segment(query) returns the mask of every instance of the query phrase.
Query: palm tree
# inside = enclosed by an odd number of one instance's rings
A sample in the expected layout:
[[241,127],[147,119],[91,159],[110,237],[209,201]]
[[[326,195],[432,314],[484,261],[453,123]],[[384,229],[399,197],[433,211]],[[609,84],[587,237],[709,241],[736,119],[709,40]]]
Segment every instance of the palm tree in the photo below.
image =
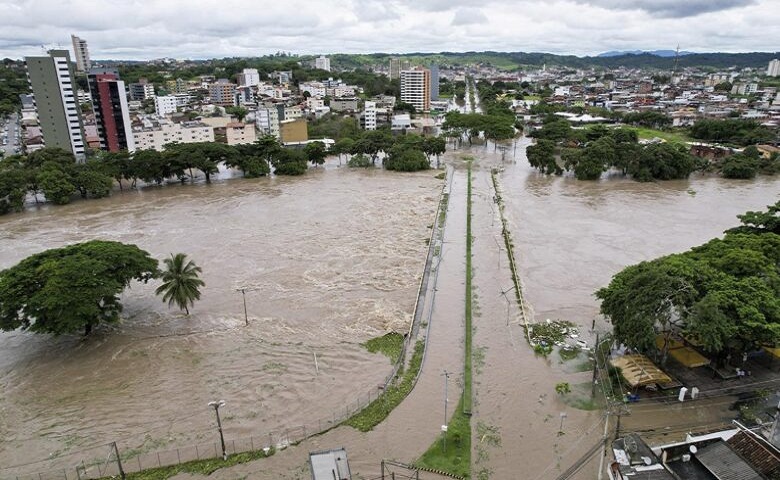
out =
[[164,260],[165,268],[162,275],[163,284],[155,290],[157,295],[163,294],[162,301],[167,302],[169,307],[175,303],[180,309],[184,309],[187,315],[189,315],[188,304],[193,305],[195,300],[200,300],[200,292],[199,287],[205,286],[205,283],[198,277],[202,270],[191,260],[187,261],[186,254],[179,253]]

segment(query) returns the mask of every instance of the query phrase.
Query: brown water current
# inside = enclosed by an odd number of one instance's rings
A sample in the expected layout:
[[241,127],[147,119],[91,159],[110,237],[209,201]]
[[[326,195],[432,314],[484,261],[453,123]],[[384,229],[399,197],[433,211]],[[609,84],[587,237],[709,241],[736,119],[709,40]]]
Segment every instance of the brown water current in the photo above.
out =
[[[30,254],[75,242],[99,238],[136,244],[160,260],[172,252],[185,252],[202,268],[206,288],[188,317],[162,303],[153,293],[158,283],[135,284],[123,295],[124,318],[120,325],[101,328],[85,340],[78,336],[51,337],[18,332],[0,333],[0,466],[7,467],[66,454],[63,462],[71,466],[79,455],[91,458],[89,447],[119,440],[125,448],[164,449],[213,439],[216,431],[208,401],[224,398],[228,404],[222,409],[226,438],[265,434],[323,419],[381,382],[392,368],[384,355],[368,353],[359,343],[392,330],[408,329],[441,184],[432,173],[397,174],[381,171],[352,171],[334,168],[312,170],[302,178],[242,179],[123,192],[106,199],[76,202],[65,207],[48,207],[0,218],[0,268],[9,267]],[[245,288],[250,326],[245,326],[240,288]]]

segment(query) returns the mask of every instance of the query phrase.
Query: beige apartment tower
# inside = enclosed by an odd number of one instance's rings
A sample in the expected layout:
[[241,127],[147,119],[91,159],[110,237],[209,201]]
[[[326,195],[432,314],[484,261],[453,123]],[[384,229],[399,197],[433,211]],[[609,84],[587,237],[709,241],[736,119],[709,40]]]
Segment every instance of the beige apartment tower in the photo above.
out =
[[76,64],[76,70],[81,73],[89,72],[91,68],[91,62],[88,48],[87,41],[71,34],[71,36]]
[[400,71],[401,89],[401,101],[413,105],[418,112],[426,112],[430,110],[431,74],[430,70],[418,66],[416,69],[404,70]]

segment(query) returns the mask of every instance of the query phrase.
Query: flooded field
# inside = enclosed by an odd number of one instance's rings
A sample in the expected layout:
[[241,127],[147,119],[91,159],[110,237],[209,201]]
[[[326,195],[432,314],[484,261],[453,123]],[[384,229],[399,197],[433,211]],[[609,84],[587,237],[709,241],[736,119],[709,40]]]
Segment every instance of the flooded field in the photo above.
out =
[[[215,435],[213,412],[206,406],[209,401],[222,398],[228,403],[222,410],[226,437],[244,437],[318,420],[380,383],[392,368],[386,356],[368,353],[359,343],[392,330],[404,331],[409,324],[441,184],[429,173],[411,174],[319,168],[301,178],[245,179],[117,193],[108,199],[85,201],[0,218],[0,268],[7,268],[32,253],[78,241],[98,238],[134,243],[160,260],[172,252],[185,252],[202,267],[206,288],[189,317],[168,308],[153,294],[157,283],[133,284],[123,297],[125,319],[120,325],[102,328],[85,340],[78,336],[56,338],[16,332],[0,334],[0,466],[7,467],[119,441],[125,446],[148,450],[187,445]],[[246,290],[249,326],[245,326],[241,288]]]

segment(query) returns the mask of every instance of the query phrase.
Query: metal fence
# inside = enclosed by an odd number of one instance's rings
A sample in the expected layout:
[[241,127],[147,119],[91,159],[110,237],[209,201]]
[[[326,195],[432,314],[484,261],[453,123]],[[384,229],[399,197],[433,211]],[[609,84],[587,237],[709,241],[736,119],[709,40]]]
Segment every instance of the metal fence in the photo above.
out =
[[[172,466],[199,460],[220,458],[222,454],[220,442],[215,441],[162,451],[146,452],[127,451],[123,453],[121,444],[114,450],[113,443],[45,460],[12,467],[0,468],[0,480],[88,480],[119,475],[119,467],[115,452],[119,452],[123,469],[127,474],[155,468]],[[338,426],[379,398],[405,364],[408,352],[413,348],[412,337],[418,330],[430,271],[433,260],[437,234],[443,230],[444,225],[438,222],[441,203],[440,197],[431,234],[424,272],[420,282],[416,298],[412,323],[404,339],[401,355],[381,385],[361,395],[327,417],[308,424],[239,439],[225,439],[227,456],[249,452],[280,450]],[[422,369],[422,365],[414,381],[415,385]],[[447,189],[446,181],[441,194]]]

